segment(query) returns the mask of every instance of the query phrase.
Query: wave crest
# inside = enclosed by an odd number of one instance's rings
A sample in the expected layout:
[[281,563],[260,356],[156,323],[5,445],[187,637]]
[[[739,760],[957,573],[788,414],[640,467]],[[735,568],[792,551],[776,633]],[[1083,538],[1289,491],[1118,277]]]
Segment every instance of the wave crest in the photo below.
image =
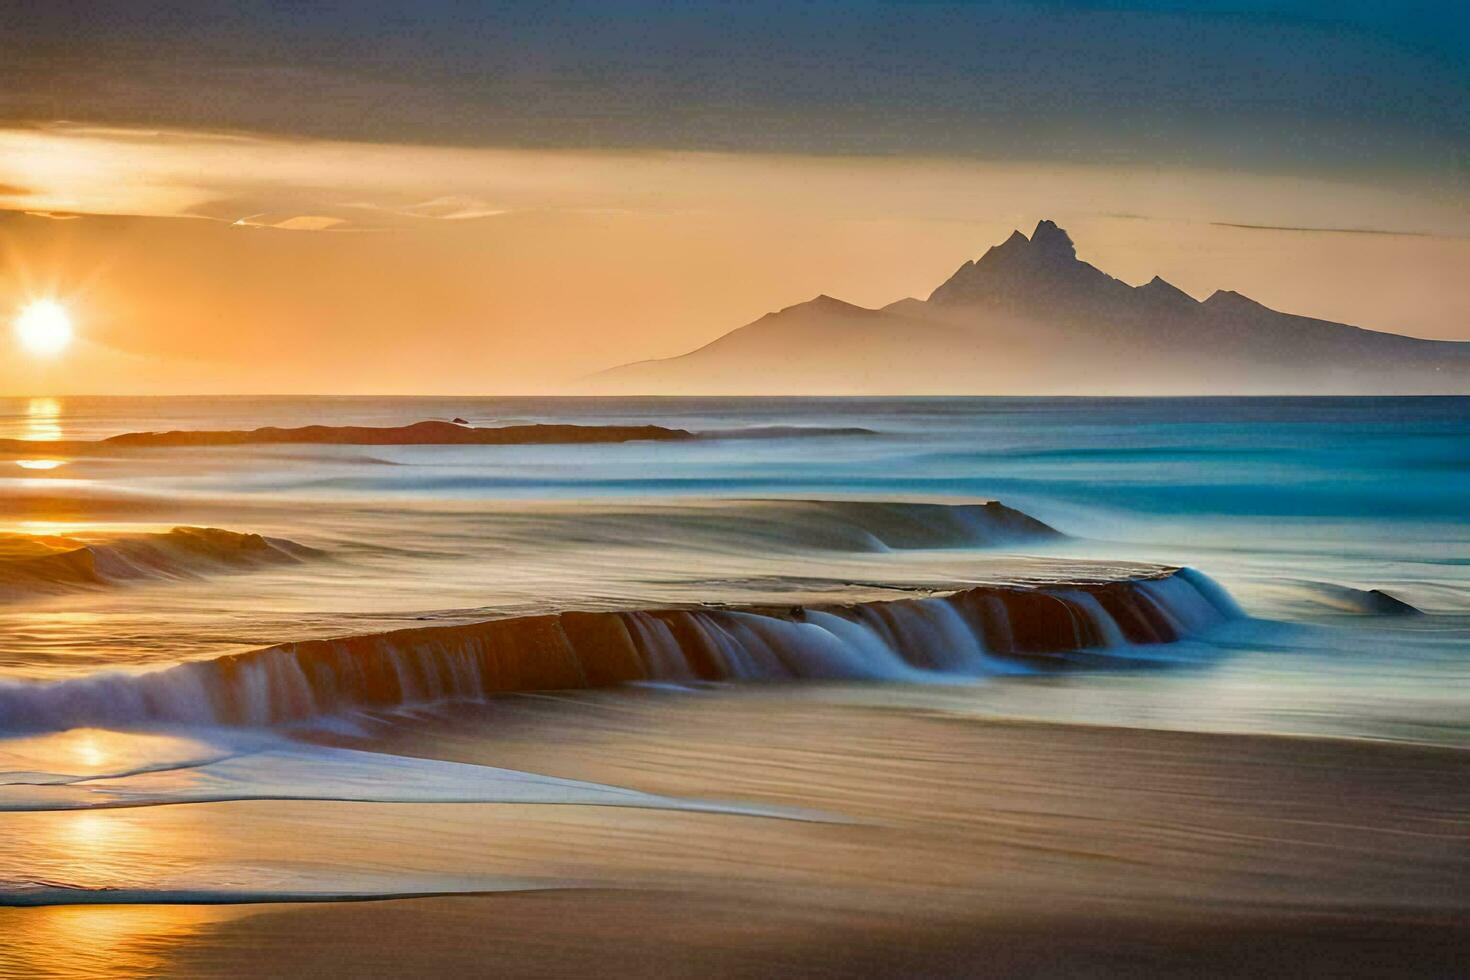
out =
[[956,504],[892,501],[841,500],[771,500],[745,502],[739,517],[748,525],[763,526],[805,542],[846,550],[870,550],[983,547],[1044,541],[1064,537],[1056,529],[1022,512],[996,501]]
[[87,725],[110,727],[158,723],[265,726],[361,708],[478,698],[505,692],[602,687],[637,681],[789,681],[819,679],[910,681],[1003,673],[1033,666],[1064,666],[1189,637],[1241,613],[1222,589],[1197,571],[1181,569],[1126,581],[1065,583],[1042,587],[982,586],[934,597],[815,607],[569,612],[286,644],[139,675],[107,675],[59,682],[10,684],[0,687],[0,725],[9,730],[55,730]]
[[0,534],[0,598],[62,593],[111,586],[146,579],[197,578],[210,574],[302,560],[320,553],[289,540],[207,527],[180,526],[163,533],[129,533],[95,536]]
[[947,503],[892,500],[775,498],[755,499],[729,498],[657,503],[596,502],[501,513],[494,532],[532,547],[543,548],[560,543],[578,547],[626,547],[630,542],[681,548],[711,548],[741,555],[779,551],[881,552],[910,549],[954,549],[1046,544],[1067,537],[1062,532],[1020,511],[996,501]]

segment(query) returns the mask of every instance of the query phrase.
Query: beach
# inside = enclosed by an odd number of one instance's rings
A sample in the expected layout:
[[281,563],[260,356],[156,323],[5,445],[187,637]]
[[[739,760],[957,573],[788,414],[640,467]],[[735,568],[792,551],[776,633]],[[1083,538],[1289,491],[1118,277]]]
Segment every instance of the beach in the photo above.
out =
[[1250,976],[1265,970],[1341,976],[1454,975],[1466,940],[1468,766],[1462,750],[1332,739],[1180,732],[983,718],[854,703],[839,693],[735,692],[517,699],[382,728],[358,747],[609,781],[659,794],[760,802],[801,816],[791,819],[608,808],[257,802],[69,813],[4,814],[6,836],[44,837],[38,827],[90,819],[116,824],[99,839],[176,841],[226,860],[232,852],[287,862],[355,853],[361,862],[485,872],[534,890],[375,902],[229,906],[86,905],[0,910],[16,975],[179,976],[445,975],[458,973],[753,976],[785,971],[826,977],[883,974],[1128,976],[1148,972]]

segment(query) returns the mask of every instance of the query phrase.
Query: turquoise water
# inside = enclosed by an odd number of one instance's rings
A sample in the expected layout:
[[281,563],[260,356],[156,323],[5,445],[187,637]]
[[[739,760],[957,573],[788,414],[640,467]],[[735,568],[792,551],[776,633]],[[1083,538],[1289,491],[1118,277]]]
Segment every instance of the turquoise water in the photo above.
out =
[[[1470,486],[1470,398],[1345,398],[1081,399],[538,399],[200,398],[0,400],[0,438],[96,438],[128,431],[302,424],[387,425],[458,415],[479,426],[558,421],[585,424],[659,423],[732,436],[754,432],[756,444],[737,438],[678,446],[375,448],[374,457],[416,466],[408,472],[320,473],[309,467],[282,468],[272,489],[315,488],[383,494],[573,496],[591,494],[886,492],[1020,497],[1056,506],[1072,505],[1139,519],[1219,517],[1392,522],[1403,528],[1424,523],[1463,524],[1465,495]],[[872,436],[822,436],[824,428],[871,428]],[[322,452],[322,462],[358,460],[360,451]]]
[[[594,605],[742,600],[756,581],[764,598],[824,578],[898,584],[1019,575],[996,551],[1038,558],[1189,565],[1217,579],[1259,620],[1332,627],[1330,644],[1413,650],[1383,657],[1381,685],[1391,691],[1421,654],[1441,669],[1457,669],[1470,599],[1470,398],[1097,399],[585,399],[153,398],[12,400],[0,404],[0,437],[36,439],[35,459],[0,463],[0,521],[23,533],[115,531],[195,523],[280,536],[322,550],[331,560],[198,582],[191,576],[83,597],[25,596],[0,606],[8,640],[0,655],[0,675],[46,678],[113,669],[141,669],[309,636],[370,632],[432,617],[456,619]],[[560,446],[265,446],[112,452],[89,458],[47,460],[46,440],[99,438],[127,431],[318,423],[390,425],[453,416],[481,425],[545,422],[666,424],[710,437],[690,442]],[[1068,534],[1065,543],[967,551],[964,542],[932,538],[927,549],[856,555],[817,535],[801,514],[757,526],[737,513],[718,529],[683,512],[646,510],[756,498],[1002,501]],[[1382,591],[1427,615],[1385,615],[1372,590]],[[1025,574],[1065,576],[1066,570],[1040,566]]]
[[[997,552],[1106,562],[1158,562],[1196,567],[1225,585],[1250,614],[1268,621],[1333,626],[1345,647],[1387,629],[1374,646],[1427,643],[1432,658],[1458,662],[1470,597],[1470,398],[984,399],[85,398],[0,400],[0,438],[36,439],[35,460],[0,461],[0,529],[38,533],[201,524],[278,535],[325,551],[332,560],[206,582],[162,582],[86,598],[40,597],[0,605],[9,640],[0,654],[0,676],[41,677],[120,667],[132,669],[308,636],[370,631],[422,618],[571,608],[597,602],[738,601],[740,578],[761,577],[768,593],[789,578],[860,577],[866,582],[965,579],[967,569],[999,567]],[[754,528],[741,540],[667,514],[612,513],[620,506],[774,497],[816,500],[1000,500],[1068,534],[1064,544],[966,552],[961,541],[946,548],[879,555],[836,554],[827,540],[804,541],[801,526]],[[119,452],[38,469],[12,463],[46,462],[45,440],[99,438],[127,431],[319,423],[387,425],[455,416],[479,425],[544,422],[665,424],[711,437],[690,442],[560,446],[273,446]],[[1381,590],[1428,615],[1383,616],[1370,591]]]

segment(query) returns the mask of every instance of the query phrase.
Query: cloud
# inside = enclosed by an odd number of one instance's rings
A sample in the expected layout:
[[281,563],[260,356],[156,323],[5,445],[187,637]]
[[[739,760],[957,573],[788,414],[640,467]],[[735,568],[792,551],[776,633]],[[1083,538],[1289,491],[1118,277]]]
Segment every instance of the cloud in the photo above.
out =
[[1168,168],[1020,163],[932,157],[845,157],[645,151],[507,149],[333,141],[229,133],[59,125],[0,128],[0,182],[12,190],[27,189],[23,210],[53,213],[197,217],[302,230],[444,226],[519,213],[547,211],[657,215],[718,213],[819,220],[1030,221],[1043,215],[1149,214],[1162,219],[1302,228],[1386,229],[1405,225],[1430,234],[1470,234],[1464,197],[1459,187],[1378,179],[1372,184]]
[[553,4],[418,4],[411,30],[384,28],[386,3],[292,4],[289,17],[267,0],[208,4],[211,16],[163,16],[154,4],[105,3],[106,16],[77,14],[87,4],[31,3],[8,27],[0,72],[0,119],[87,119],[73,131],[113,137],[121,120],[138,121],[149,138],[193,138],[183,126],[466,145],[715,149],[743,152],[947,153],[1006,160],[1126,161],[1145,167],[1170,162],[1262,173],[1371,173],[1407,170],[1463,181],[1470,125],[1470,64],[1465,60],[1470,19],[1444,12],[1455,4],[1260,0],[993,0],[986,2],[709,3],[651,4],[643,0],[568,0]]
[[346,223],[344,219],[319,215],[297,215],[277,220],[262,214],[257,214],[240,218],[231,223],[234,227],[269,228],[291,231],[320,231],[335,228]]
[[0,197],[23,197],[28,196],[33,192],[27,188],[5,183],[0,183]]
[[180,128],[124,126],[111,126],[71,122],[67,120],[33,122],[29,127],[38,131],[80,138],[104,139],[145,144],[155,144],[173,141],[190,144],[205,142],[229,144],[257,144],[268,141],[283,141],[285,137],[267,137],[252,133],[237,133],[225,131],[204,131]]
[[1360,227],[1312,227],[1288,225],[1255,224],[1216,221],[1210,223],[1217,227],[1251,230],[1330,234],[1369,235],[1412,237],[1460,237],[1451,235],[1441,235],[1429,232],[1421,231]]
[[357,201],[341,204],[339,214],[359,228],[382,228],[438,221],[464,221],[495,217],[514,213],[516,208],[498,207],[477,198],[463,195],[452,195],[432,198],[409,203],[388,204],[370,201]]
[[401,214],[446,220],[459,220],[497,216],[508,213],[509,209],[494,207],[488,203],[471,197],[461,196],[442,196],[416,204],[400,210]]

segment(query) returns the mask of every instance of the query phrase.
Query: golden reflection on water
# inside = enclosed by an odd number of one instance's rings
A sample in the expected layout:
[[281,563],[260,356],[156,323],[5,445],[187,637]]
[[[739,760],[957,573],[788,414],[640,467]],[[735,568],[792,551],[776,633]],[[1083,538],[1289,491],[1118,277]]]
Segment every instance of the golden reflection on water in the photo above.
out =
[[27,404],[25,426],[20,438],[30,441],[54,441],[62,439],[64,434],[62,423],[63,409],[61,401],[54,398],[31,398]]
[[[189,939],[203,925],[235,913],[210,907],[186,906],[80,905],[0,909],[0,976],[71,977],[138,977],[156,975],[170,949]],[[126,809],[9,815],[7,840],[0,842],[0,878],[87,889],[148,886],[176,870],[175,850],[189,850],[189,820],[181,827],[158,827],[147,815]],[[49,739],[47,769],[105,770],[120,763],[104,732],[80,731]]]
[[41,519],[29,519],[16,522],[16,527],[23,533],[42,535],[57,535],[80,530],[90,526],[86,523],[81,522]]
[[6,616],[3,621],[5,629],[25,633],[28,649],[43,651],[55,659],[51,663],[35,664],[20,663],[6,666],[6,678],[49,674],[51,668],[74,663],[80,668],[95,670],[99,659],[109,659],[133,652],[133,643],[127,642],[129,634],[123,633],[124,639],[115,643],[109,642],[110,636],[96,636],[97,628],[107,622],[107,614],[93,610],[57,608],[32,610]]
[[[57,818],[43,823],[41,838],[37,843],[45,858],[43,876],[49,880],[87,889],[110,888],[135,881],[141,870],[147,868],[146,854],[161,851],[168,845],[147,821],[134,819],[115,810],[61,812]],[[160,853],[159,863],[167,863]]]
[[22,459],[16,461],[16,465],[21,468],[29,470],[46,471],[53,470],[65,465],[65,461],[56,459]]
[[243,910],[203,906],[65,906],[38,908],[0,909],[0,975],[22,977],[129,978],[155,976],[166,963],[168,951],[193,937],[211,923],[244,914]]
[[73,751],[78,761],[85,767],[95,770],[103,766],[109,757],[103,742],[95,731],[89,730],[79,730],[73,746]]
[[77,728],[60,732],[0,739],[0,772],[9,771],[43,772],[78,777],[112,776],[119,773],[171,766],[178,762],[212,755],[210,746],[195,739],[170,735],[121,732],[92,728]]

